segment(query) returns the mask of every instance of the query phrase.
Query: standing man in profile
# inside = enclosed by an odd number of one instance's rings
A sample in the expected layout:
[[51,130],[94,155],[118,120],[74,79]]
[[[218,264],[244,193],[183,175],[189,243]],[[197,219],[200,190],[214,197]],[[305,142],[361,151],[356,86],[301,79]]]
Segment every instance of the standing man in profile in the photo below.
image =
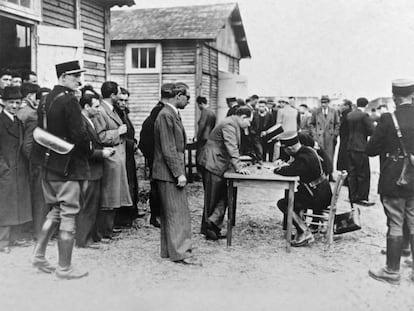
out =
[[216,123],[216,117],[213,111],[209,107],[206,97],[198,96],[196,101],[200,110],[200,117],[198,121],[197,140],[197,147],[196,158],[198,158],[197,154],[198,155],[201,149],[206,143],[211,132],[214,128]]
[[[339,134],[339,125],[340,125],[338,112],[336,110],[329,106],[330,100],[327,95],[323,95],[320,100],[321,104],[320,107],[313,112],[310,122],[310,133],[313,138],[319,145],[328,155],[332,164],[333,165],[333,162],[335,148],[338,134]],[[335,181],[331,173],[329,176],[329,181]],[[333,172],[333,166],[331,170]]]
[[187,181],[185,174],[185,165],[184,156],[186,144],[186,136],[183,124],[179,113],[179,109],[184,109],[188,103],[190,96],[188,95],[189,89],[187,85],[183,83],[171,84],[171,91],[165,93],[167,97],[164,108],[159,113],[155,122],[154,129],[154,160],[152,172],[152,178],[157,182],[158,190],[161,206],[161,258],[168,258],[173,262],[190,265],[195,265],[199,264],[192,255],[191,230],[191,223],[190,212],[185,188]]
[[85,71],[80,66],[79,61],[71,61],[55,65],[59,82],[49,94],[43,104],[38,110],[38,127],[44,127],[43,112],[46,111],[47,127],[48,132],[73,144],[74,146],[68,166],[67,174],[61,173],[52,168],[65,166],[65,160],[61,155],[50,150],[45,152],[38,144],[33,145],[32,156],[37,158],[37,163],[46,163],[42,183],[45,200],[50,209],[38,238],[32,261],[33,266],[46,273],[51,273],[56,269],[45,259],[45,254],[48,243],[55,230],[59,227],[58,247],[59,261],[56,276],[62,279],[73,279],[85,277],[89,272],[75,270],[71,263],[73,247],[75,242],[76,218],[81,209],[80,201],[82,193],[86,187],[89,174],[88,156],[91,152],[90,142],[81,113],[81,108],[73,92],[81,86],[81,73]]
[[368,155],[365,153],[368,136],[371,136],[375,128],[372,120],[368,114],[364,110],[369,101],[365,98],[357,98],[357,109],[348,113],[347,117],[349,133],[347,146],[348,168],[348,180],[350,201],[356,204],[367,206],[371,206],[375,204],[374,202],[369,202],[368,199],[370,187],[370,168]]
[[[378,189],[387,219],[387,232],[386,263],[385,267],[375,270],[369,270],[369,276],[377,280],[394,284],[400,284],[400,262],[403,244],[403,226],[406,221],[410,236],[411,249],[414,249],[414,176],[408,175],[408,184],[404,185],[398,182],[400,177],[405,159],[403,149],[405,149],[409,160],[414,166],[414,106],[412,102],[414,98],[414,81],[405,79],[393,80],[392,87],[393,99],[396,105],[394,116],[390,113],[382,114],[376,128],[367,145],[366,151],[369,156],[380,156],[380,173]],[[402,138],[398,136],[393,116],[397,120]],[[410,278],[414,283],[414,270]]]

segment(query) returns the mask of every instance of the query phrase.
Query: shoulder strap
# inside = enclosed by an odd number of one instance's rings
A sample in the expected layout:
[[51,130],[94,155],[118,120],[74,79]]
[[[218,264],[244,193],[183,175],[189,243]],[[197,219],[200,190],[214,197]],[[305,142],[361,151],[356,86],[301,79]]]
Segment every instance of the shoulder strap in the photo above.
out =
[[317,152],[314,148],[308,146],[308,148],[310,148],[312,150],[316,157],[317,158],[320,170],[320,176],[323,176],[324,174],[322,166],[320,157]]
[[[42,103],[43,121],[43,129],[46,130],[47,130],[47,120],[46,105],[46,101],[49,94],[48,94],[43,98]],[[66,92],[60,92],[62,93],[57,93],[59,94],[55,96],[51,102],[49,109],[49,112],[54,102],[60,97],[66,94]]]
[[399,124],[394,111],[391,114],[394,125],[401,147],[404,157],[408,156],[407,155],[407,154],[404,143],[402,139],[402,132],[401,132]]

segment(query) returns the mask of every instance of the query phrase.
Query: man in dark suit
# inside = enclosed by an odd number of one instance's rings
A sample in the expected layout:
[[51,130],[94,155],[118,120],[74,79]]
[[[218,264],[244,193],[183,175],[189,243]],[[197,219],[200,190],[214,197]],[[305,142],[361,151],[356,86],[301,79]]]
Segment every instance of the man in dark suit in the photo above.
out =
[[[393,98],[396,105],[396,109],[394,115],[398,122],[402,138],[400,139],[397,133],[392,114],[388,113],[382,114],[377,126],[367,145],[366,151],[369,156],[380,156],[380,173],[378,189],[387,219],[387,223],[388,229],[387,234],[386,267],[376,270],[369,270],[369,274],[372,278],[394,284],[400,284],[400,263],[403,240],[403,226],[405,221],[409,230],[411,249],[414,249],[414,174],[411,166],[411,172],[408,176],[409,183],[405,185],[398,183],[406,156],[402,150],[401,139],[411,164],[409,165],[414,165],[414,107],[412,101],[414,98],[414,81],[403,79],[393,81],[392,86]],[[414,282],[414,271],[410,279]]]
[[213,111],[210,109],[206,98],[198,95],[196,101],[200,110],[200,117],[198,121],[197,140],[197,155],[201,149],[205,144],[210,134],[214,128],[216,123],[216,117]]
[[[347,150],[349,135],[349,127],[348,123],[347,116],[352,110],[352,101],[345,99],[342,104],[340,108],[340,122],[339,133],[340,143],[338,151],[337,166],[337,170],[341,171],[344,170],[348,171],[348,163]],[[343,185],[347,186],[348,184],[348,176]]]
[[187,180],[185,174],[185,156],[186,136],[183,124],[179,113],[179,109],[184,109],[188,103],[189,97],[189,90],[188,86],[182,83],[170,84],[170,90],[167,95],[167,102],[156,118],[154,129],[154,160],[152,172],[152,177],[157,183],[159,196],[161,204],[161,258],[168,258],[173,262],[185,264],[199,264],[192,255],[191,230],[191,221],[186,192],[185,188]]
[[273,161],[273,156],[274,142],[269,143],[264,137],[266,131],[275,124],[272,119],[272,114],[267,111],[266,102],[265,100],[260,100],[257,106],[257,110],[253,113],[253,117],[250,128],[252,133],[257,133],[258,139],[260,143],[262,152],[261,158],[262,162],[267,160],[271,162]]
[[90,174],[87,187],[83,199],[82,208],[77,218],[76,245],[80,247],[98,248],[99,246],[93,243],[99,240],[96,236],[96,225],[97,217],[100,205],[101,191],[101,181],[103,174],[103,159],[110,157],[116,151],[111,147],[104,147],[96,131],[92,120],[99,112],[100,103],[98,94],[91,88],[84,88],[82,91],[82,96],[80,100],[80,105],[82,109],[82,114],[89,137],[92,143],[93,152],[88,160],[90,170]]
[[247,107],[240,107],[234,115],[227,117],[215,127],[201,151],[199,155],[198,162],[201,168],[203,178],[204,194],[204,207],[201,228],[201,233],[205,235],[207,239],[218,240],[227,205],[227,186],[226,181],[223,176],[226,171],[230,169],[242,174],[246,174],[249,172],[243,167],[239,157],[239,150],[241,142],[240,132],[249,126],[252,110]]
[[66,140],[74,146],[68,166],[66,174],[54,169],[65,166],[66,158],[50,149],[43,149],[37,144],[33,145],[32,155],[37,163],[45,163],[45,172],[42,182],[45,200],[50,209],[36,245],[32,262],[33,266],[43,272],[52,273],[55,269],[45,258],[46,247],[55,230],[59,227],[58,249],[59,261],[56,276],[62,279],[71,279],[85,277],[89,272],[75,270],[71,263],[76,231],[76,217],[81,209],[80,200],[89,176],[89,167],[87,157],[91,151],[90,142],[81,113],[81,109],[77,100],[73,93],[81,84],[81,73],[85,71],[80,68],[79,61],[73,61],[55,65],[59,83],[48,95],[44,103],[38,108],[38,127],[44,127],[43,115],[45,110],[47,122],[47,132]]
[[354,203],[366,206],[370,206],[376,204],[373,202],[369,202],[368,200],[370,185],[370,169],[368,156],[365,152],[367,143],[368,136],[371,136],[374,130],[374,125],[372,120],[368,114],[363,111],[369,101],[366,98],[358,98],[357,103],[358,109],[349,113],[347,117],[349,132],[347,148],[348,166],[348,180],[350,201]]
[[22,150],[23,144],[23,127],[21,122],[16,116],[18,110],[21,104],[22,96],[18,87],[5,86],[3,94],[4,109],[0,114],[0,252],[9,253],[10,251],[9,245],[12,240],[12,229],[32,220],[32,215],[30,197],[30,189],[28,171],[27,159],[24,158]]

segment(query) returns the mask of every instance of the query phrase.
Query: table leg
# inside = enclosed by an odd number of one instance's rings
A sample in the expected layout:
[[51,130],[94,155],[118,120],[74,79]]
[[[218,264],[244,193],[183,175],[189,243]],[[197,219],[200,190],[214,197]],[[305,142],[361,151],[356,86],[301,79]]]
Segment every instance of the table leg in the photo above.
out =
[[233,187],[233,217],[232,226],[235,226],[236,222],[236,214],[237,198],[237,192],[238,188],[237,187]]
[[286,241],[286,248],[287,252],[291,252],[291,243],[292,223],[292,219],[294,204],[294,183],[290,182],[292,183],[289,183],[288,205],[287,216],[287,222]]
[[228,213],[227,232],[227,247],[231,246],[232,232],[232,226],[234,219],[234,211],[233,207],[235,204],[234,191],[233,180],[229,180],[228,183],[227,193],[228,197],[228,204],[227,202],[228,208]]

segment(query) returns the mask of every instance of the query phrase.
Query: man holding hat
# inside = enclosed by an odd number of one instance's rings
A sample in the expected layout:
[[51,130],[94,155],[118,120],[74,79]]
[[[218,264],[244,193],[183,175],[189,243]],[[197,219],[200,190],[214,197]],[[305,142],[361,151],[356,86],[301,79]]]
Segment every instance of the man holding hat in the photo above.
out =
[[45,154],[45,149],[40,147],[37,143],[32,148],[32,158],[38,163],[44,163],[45,169],[42,185],[46,203],[50,209],[38,238],[32,261],[33,266],[45,273],[51,273],[56,270],[45,258],[46,247],[55,230],[59,228],[58,241],[58,249],[59,261],[55,276],[62,279],[72,279],[84,277],[89,273],[75,270],[71,264],[72,255],[75,239],[75,221],[80,209],[80,197],[87,185],[86,181],[89,177],[88,156],[91,152],[91,145],[81,112],[81,107],[73,93],[82,85],[80,81],[82,70],[78,61],[71,61],[55,65],[59,82],[47,96],[44,102],[38,108],[38,126],[43,128],[44,120],[42,115],[46,112],[47,128],[48,132],[74,145],[66,174],[59,173],[51,168],[65,165],[65,157],[49,149]]
[[[320,147],[324,149],[330,158],[332,165],[333,163],[334,153],[340,126],[339,115],[337,111],[329,106],[330,100],[327,95],[323,95],[320,100],[321,104],[319,108],[314,111],[310,120],[310,131],[311,135],[319,145]],[[332,174],[328,177],[330,181],[334,181]]]
[[[378,189],[387,219],[388,229],[387,233],[386,266],[378,270],[369,270],[369,275],[374,279],[394,284],[400,284],[400,263],[403,240],[403,225],[405,220],[409,229],[411,249],[414,249],[414,175],[413,171],[414,161],[414,107],[412,101],[414,97],[414,80],[401,79],[392,81],[393,99],[396,105],[395,113],[385,113],[381,115],[377,126],[367,145],[366,151],[369,156],[380,156],[380,173]],[[408,183],[404,185],[399,180],[406,159],[411,162],[408,168],[411,172],[407,177]],[[401,137],[396,129],[394,116],[399,126]],[[410,279],[414,282],[414,271]]]
[[3,99],[4,109],[0,114],[0,215],[0,252],[9,253],[10,235],[12,227],[23,224],[32,220],[32,216],[30,198],[30,190],[28,172],[28,164],[23,155],[22,149],[23,141],[23,126],[20,120],[17,119],[16,114],[21,104],[22,97],[19,87],[5,86],[3,94]]
[[[280,135],[280,142],[286,153],[294,158],[293,162],[287,165],[275,168],[274,173],[286,176],[299,176],[299,185],[294,195],[294,204],[293,223],[297,230],[297,234],[295,238],[292,242],[292,246],[301,247],[315,240],[310,230],[299,215],[303,211],[309,208],[313,210],[315,214],[320,213],[329,206],[332,195],[331,189],[328,181],[325,176],[321,162],[317,153],[313,148],[301,145],[296,132],[285,132]],[[277,202],[279,209],[285,214],[287,213],[288,197],[287,192],[284,198]]]

